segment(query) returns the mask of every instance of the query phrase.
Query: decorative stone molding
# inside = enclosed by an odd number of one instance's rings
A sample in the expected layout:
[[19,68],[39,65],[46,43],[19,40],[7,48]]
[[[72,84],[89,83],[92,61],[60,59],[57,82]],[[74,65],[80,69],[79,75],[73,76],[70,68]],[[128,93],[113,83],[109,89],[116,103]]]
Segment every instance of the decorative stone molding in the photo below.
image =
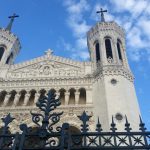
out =
[[125,38],[124,37],[125,32],[124,29],[119,26],[114,22],[105,22],[103,23],[99,22],[95,25],[97,26],[92,27],[87,34],[88,34],[88,37],[91,41],[93,38],[94,37],[100,33],[106,34],[107,36],[108,32],[108,30],[110,34],[112,31],[118,33],[121,37]]
[[110,76],[115,75],[119,75],[123,76],[129,80],[129,81],[133,82],[134,81],[134,77],[132,73],[128,70],[125,68],[121,66],[104,66],[106,67],[101,67],[97,68],[97,69],[93,74],[94,78],[95,76],[95,81],[105,75]]
[[49,89],[53,87],[53,88],[58,89],[65,88],[66,86],[73,87],[75,86],[79,88],[82,86],[86,88],[87,86],[88,84],[88,86],[92,84],[92,80],[94,80],[90,77],[80,78],[81,77],[77,78],[61,79],[46,79],[48,78],[42,79],[37,79],[27,80],[29,79],[21,80],[6,80],[0,81],[0,85],[1,89],[7,90],[12,89],[12,88],[17,90],[18,89],[36,89],[41,88],[39,89],[45,88],[49,88]]

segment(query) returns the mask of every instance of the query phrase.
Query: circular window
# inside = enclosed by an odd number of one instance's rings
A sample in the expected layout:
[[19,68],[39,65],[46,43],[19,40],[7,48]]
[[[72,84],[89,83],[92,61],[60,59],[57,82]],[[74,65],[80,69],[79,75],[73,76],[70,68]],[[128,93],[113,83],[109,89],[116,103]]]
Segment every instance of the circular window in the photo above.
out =
[[116,120],[121,121],[123,120],[123,115],[121,113],[117,113],[115,116]]
[[117,80],[115,79],[111,79],[111,84],[116,85],[117,84]]

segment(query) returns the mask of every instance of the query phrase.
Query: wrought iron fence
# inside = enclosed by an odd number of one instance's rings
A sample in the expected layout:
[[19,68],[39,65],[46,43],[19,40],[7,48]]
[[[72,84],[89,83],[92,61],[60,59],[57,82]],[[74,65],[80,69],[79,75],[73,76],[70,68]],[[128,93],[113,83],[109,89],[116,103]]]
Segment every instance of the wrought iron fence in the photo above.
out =
[[4,124],[0,131],[0,150],[80,150],[78,149],[87,150],[101,150],[108,149],[112,150],[123,149],[123,150],[128,149],[128,150],[135,149],[150,149],[150,143],[149,145],[150,136],[150,132],[146,130],[145,125],[140,117],[139,132],[133,132],[126,116],[125,131],[123,132],[118,132],[114,120],[112,116],[112,121],[110,129],[110,132],[104,132],[100,123],[99,118],[96,126],[96,130],[93,132],[89,132],[89,127],[88,122],[90,118],[84,110],[83,114],[78,118],[82,121],[80,132],[78,133],[71,133],[69,124],[65,123],[61,126],[56,125],[60,120],[60,118],[63,113],[64,112],[58,113],[54,111],[60,104],[60,100],[55,98],[55,93],[48,93],[48,96],[44,96],[43,98],[38,101],[37,106],[41,111],[41,113],[37,113],[31,112],[32,117],[32,121],[38,126],[34,129],[29,127],[25,124],[21,124],[20,127],[21,132],[16,132],[18,133],[12,134],[9,130],[9,124],[15,119],[9,114],[4,118],[2,120]]

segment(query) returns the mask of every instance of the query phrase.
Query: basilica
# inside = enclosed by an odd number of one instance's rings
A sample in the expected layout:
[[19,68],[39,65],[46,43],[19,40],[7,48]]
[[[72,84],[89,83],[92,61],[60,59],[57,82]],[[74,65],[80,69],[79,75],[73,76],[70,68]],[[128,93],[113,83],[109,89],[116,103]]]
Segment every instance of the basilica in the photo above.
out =
[[15,129],[17,125],[24,122],[31,126],[33,126],[31,119],[30,111],[37,111],[36,104],[39,99],[50,91],[55,93],[57,98],[58,96],[61,101],[61,106],[55,111],[63,111],[63,115],[61,119],[60,123],[68,122],[73,127],[79,129],[80,127],[80,121],[78,117],[84,110],[91,116],[92,116],[89,122],[90,130],[94,130],[94,129],[98,116],[103,127],[103,129],[108,130],[111,122],[112,117],[114,118],[120,131],[124,127],[125,117],[126,115],[134,130],[138,129],[140,111],[137,100],[134,84],[134,78],[129,66],[126,54],[125,39],[125,30],[114,21],[110,22],[105,21],[103,11],[101,11],[101,21],[96,23],[87,33],[87,43],[90,56],[90,61],[77,61],[55,55],[53,51],[49,48],[42,56],[16,64],[14,62],[21,48],[21,44],[18,37],[13,33],[11,31],[12,26],[14,19],[17,15],[10,16],[10,22],[6,28],[0,28],[0,115],[3,116],[9,113],[11,113],[16,119],[10,128]]

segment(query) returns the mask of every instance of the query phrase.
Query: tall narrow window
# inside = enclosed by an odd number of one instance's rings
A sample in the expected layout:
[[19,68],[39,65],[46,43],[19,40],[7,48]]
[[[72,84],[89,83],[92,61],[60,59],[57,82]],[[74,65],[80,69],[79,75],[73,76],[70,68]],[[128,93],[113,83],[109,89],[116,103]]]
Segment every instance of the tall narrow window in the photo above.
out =
[[0,47],[0,62],[1,60],[5,50],[4,47]]
[[100,54],[99,43],[97,43],[95,44],[96,56],[96,60],[97,62],[100,61]]
[[119,59],[122,60],[121,50],[120,46],[120,42],[118,40],[117,42],[117,47]]
[[107,58],[113,58],[112,51],[111,43],[110,39],[106,39],[105,42],[106,52]]

